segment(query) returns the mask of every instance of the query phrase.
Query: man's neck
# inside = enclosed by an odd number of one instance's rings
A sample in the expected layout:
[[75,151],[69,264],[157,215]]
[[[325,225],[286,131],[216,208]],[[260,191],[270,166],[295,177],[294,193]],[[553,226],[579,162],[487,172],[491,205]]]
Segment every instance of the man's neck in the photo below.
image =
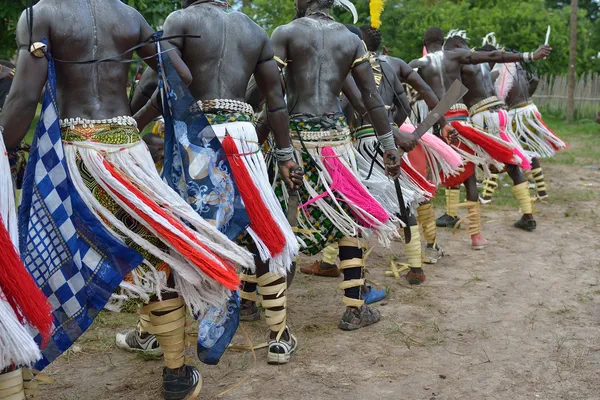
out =
[[326,7],[322,7],[317,6],[310,8],[307,10],[305,15],[306,17],[311,16],[321,16],[333,19],[330,14],[330,8]]
[[443,50],[442,49],[442,45],[438,44],[428,44],[430,45],[426,45],[427,52],[430,53],[431,53]]

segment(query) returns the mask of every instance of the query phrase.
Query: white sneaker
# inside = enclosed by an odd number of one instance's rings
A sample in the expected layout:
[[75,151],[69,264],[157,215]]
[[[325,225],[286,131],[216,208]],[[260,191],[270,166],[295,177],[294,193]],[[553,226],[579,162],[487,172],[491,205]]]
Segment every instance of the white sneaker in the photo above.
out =
[[155,335],[147,333],[142,334],[138,329],[133,329],[128,331],[117,333],[116,338],[116,346],[122,349],[133,352],[141,352],[149,355],[158,356],[162,356],[163,351],[158,342]]
[[[297,347],[297,341],[296,337],[292,334],[290,328],[286,326],[284,333],[282,335],[280,340],[269,339],[268,344],[268,351],[267,360],[269,364],[287,364],[290,360],[292,354],[296,351]],[[286,332],[288,336],[288,340],[284,339]]]

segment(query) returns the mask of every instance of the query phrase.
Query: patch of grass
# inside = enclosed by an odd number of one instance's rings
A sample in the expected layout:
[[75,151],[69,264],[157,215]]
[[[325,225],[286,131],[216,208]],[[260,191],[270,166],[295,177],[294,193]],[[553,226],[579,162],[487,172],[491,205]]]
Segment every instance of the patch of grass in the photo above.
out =
[[544,163],[549,163],[569,165],[597,165],[600,158],[600,125],[591,120],[581,120],[569,125],[564,118],[549,116],[544,119],[548,125],[557,135],[568,143],[570,142],[570,147],[566,150],[560,152],[552,159],[544,160]]

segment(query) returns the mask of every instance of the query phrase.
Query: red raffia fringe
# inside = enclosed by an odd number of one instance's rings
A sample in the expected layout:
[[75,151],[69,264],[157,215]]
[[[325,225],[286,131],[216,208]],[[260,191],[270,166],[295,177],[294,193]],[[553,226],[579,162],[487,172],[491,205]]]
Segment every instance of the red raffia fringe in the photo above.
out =
[[411,166],[406,163],[402,163],[401,167],[403,171],[411,177],[418,186],[426,192],[426,197],[431,198],[435,195],[437,189],[435,185],[424,177],[417,171]]
[[459,134],[475,144],[478,145],[494,159],[501,163],[512,165],[516,165],[515,155],[511,146],[505,145],[501,140],[493,138],[485,134],[481,133],[476,129],[470,126],[464,124],[459,121],[452,121],[451,125],[456,129]]
[[269,250],[272,256],[282,253],[286,244],[285,238],[283,233],[273,218],[269,210],[262,199],[261,195],[245,165],[243,161],[239,159],[240,153],[234,140],[228,133],[222,142],[222,146],[226,154],[230,164],[234,178],[250,220],[250,227],[258,236]]
[[11,306],[22,324],[26,322],[38,330],[42,338],[42,347],[44,347],[50,337],[53,321],[52,308],[46,297],[38,287],[32,277],[23,264],[10,238],[10,236],[0,218],[0,287],[7,301]]
[[111,192],[121,200],[154,229],[158,234],[159,238],[169,244],[187,260],[196,266],[208,276],[221,284],[230,290],[235,290],[239,288],[240,282],[236,270],[230,263],[225,261],[216,255],[198,241],[192,231],[179,220],[168,213],[134,185],[118,173],[114,166],[105,160],[103,160],[103,164],[111,175],[123,185],[136,197],[153,211],[167,220],[169,224],[182,233],[193,242],[218,259],[228,268],[224,269],[213,265],[213,261],[203,254],[198,251],[188,242],[178,236],[146,214],[114,189],[109,186]]

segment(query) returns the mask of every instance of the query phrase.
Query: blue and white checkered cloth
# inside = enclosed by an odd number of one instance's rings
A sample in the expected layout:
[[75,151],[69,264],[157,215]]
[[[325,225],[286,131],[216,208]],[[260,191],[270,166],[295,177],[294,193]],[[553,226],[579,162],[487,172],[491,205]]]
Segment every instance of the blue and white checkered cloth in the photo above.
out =
[[[43,357],[36,366],[40,371],[66,350],[86,331],[125,276],[142,262],[142,256],[115,239],[92,213],[82,200],[72,184],[67,166],[61,137],[57,107],[53,100],[56,99],[56,77],[53,62],[49,54],[48,79],[39,122],[37,127],[23,184],[22,201],[19,211],[20,250],[24,263],[52,305],[54,322],[51,340],[42,351]],[[39,334],[35,339],[40,342]]]

